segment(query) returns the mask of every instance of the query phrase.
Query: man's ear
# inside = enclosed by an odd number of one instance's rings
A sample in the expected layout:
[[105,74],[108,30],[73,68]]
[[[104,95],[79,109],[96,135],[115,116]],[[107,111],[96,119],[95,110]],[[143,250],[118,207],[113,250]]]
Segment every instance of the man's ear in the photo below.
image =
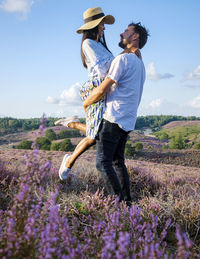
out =
[[133,38],[134,40],[139,39],[139,33],[134,33]]

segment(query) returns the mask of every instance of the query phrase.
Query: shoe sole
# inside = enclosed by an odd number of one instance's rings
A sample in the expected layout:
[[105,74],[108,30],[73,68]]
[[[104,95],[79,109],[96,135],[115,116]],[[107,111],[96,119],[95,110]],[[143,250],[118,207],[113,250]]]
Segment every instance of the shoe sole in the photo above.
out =
[[68,124],[72,122],[79,122],[81,121],[77,118],[69,118],[67,119],[61,119],[57,121],[53,124],[58,125],[59,125],[59,124],[64,126],[67,127],[68,127]]
[[59,171],[59,177],[61,180],[65,180],[62,178],[62,174],[64,170],[64,169],[66,166],[65,167],[68,157],[71,155],[66,154],[63,158]]

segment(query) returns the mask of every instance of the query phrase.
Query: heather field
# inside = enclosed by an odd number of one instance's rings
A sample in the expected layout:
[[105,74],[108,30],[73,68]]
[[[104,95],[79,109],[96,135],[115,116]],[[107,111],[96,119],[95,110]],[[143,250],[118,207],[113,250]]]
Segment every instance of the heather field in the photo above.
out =
[[[35,141],[37,137],[41,136],[40,137],[45,135],[45,131],[40,132],[42,131],[40,129],[15,133],[0,136],[0,149],[4,149],[8,147],[12,147],[12,146],[17,144],[21,141],[24,140],[28,140]],[[60,131],[60,130],[64,130],[67,128],[63,126],[57,126],[55,127],[48,127],[48,129],[53,129],[56,133]]]
[[200,169],[196,168],[134,160],[125,160],[130,174],[132,196],[134,200],[130,209],[123,203],[119,204],[115,197],[109,196],[103,190],[104,184],[101,177],[95,168],[95,151],[87,151],[83,156],[79,158],[71,174],[66,182],[61,182],[58,177],[58,169],[64,153],[59,151],[55,152],[51,151],[0,149],[0,156],[0,241],[0,258],[116,258],[200,258]]
[[152,162],[166,164],[171,164],[185,166],[190,167],[194,167],[199,168],[200,166],[200,152],[199,150],[195,150],[189,149],[191,150],[162,150],[158,151],[152,150],[147,150],[141,151],[137,153],[136,154],[134,158],[140,161]]

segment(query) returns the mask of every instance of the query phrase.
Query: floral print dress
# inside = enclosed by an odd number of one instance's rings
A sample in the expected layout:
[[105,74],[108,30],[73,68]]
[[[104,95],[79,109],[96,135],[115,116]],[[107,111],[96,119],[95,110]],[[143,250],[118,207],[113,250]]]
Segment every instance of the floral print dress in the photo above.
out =
[[[94,41],[95,40],[85,39],[82,46],[83,52],[86,58],[86,62],[89,75],[90,79],[83,85],[80,91],[80,95],[82,100],[84,101],[93,89],[99,86],[105,77],[108,71],[112,61],[114,57],[102,44],[102,43]],[[105,107],[105,96],[104,98],[95,103],[91,105],[87,108],[86,127],[86,136],[88,136],[92,139],[95,139],[99,129],[102,120]]]

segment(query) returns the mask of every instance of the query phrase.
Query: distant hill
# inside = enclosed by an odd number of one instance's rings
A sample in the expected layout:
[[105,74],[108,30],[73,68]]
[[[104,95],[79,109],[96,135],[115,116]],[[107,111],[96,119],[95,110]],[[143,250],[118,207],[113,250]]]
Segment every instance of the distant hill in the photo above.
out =
[[185,121],[173,121],[168,123],[163,126],[162,127],[162,128],[167,129],[177,127],[187,126],[200,125],[200,120],[194,121],[187,121],[183,120]]
[[200,149],[200,120],[195,120],[197,121],[174,121],[167,124],[163,126],[161,130],[153,133],[156,137],[162,140],[169,140],[169,147],[172,149],[187,149],[189,148]]

